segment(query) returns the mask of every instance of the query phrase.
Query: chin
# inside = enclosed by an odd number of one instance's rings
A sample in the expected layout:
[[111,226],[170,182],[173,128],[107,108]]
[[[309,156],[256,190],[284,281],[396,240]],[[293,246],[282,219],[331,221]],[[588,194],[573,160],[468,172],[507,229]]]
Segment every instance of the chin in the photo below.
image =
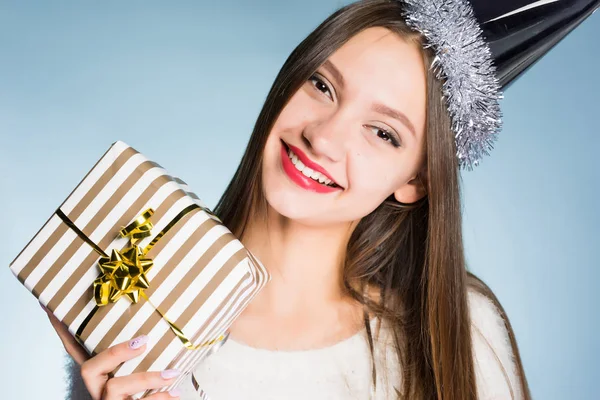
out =
[[263,191],[266,200],[271,212],[273,212],[278,216],[294,221],[306,226],[319,227],[347,224],[362,217],[362,215],[358,215],[356,209],[352,209],[352,215],[348,215],[343,211],[347,209],[333,199],[328,199],[318,194],[312,193],[303,189],[292,186],[289,182],[279,179],[275,181],[268,179],[263,180]]
[[314,204],[314,199],[310,199],[310,194],[299,193],[301,190],[291,187],[288,182],[281,181],[276,182],[268,178],[264,180],[264,192],[266,200],[270,208],[278,214],[286,218],[294,220],[312,220],[319,221],[318,214],[322,214],[323,204]]

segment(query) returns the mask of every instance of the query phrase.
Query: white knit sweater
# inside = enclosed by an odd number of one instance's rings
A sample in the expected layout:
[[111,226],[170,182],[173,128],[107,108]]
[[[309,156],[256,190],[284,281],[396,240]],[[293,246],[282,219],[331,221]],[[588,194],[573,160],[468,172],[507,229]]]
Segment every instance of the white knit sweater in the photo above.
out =
[[[350,399],[395,399],[394,388],[401,385],[398,360],[391,339],[390,331],[384,323],[381,328],[380,336],[375,344],[375,360],[377,368],[377,385],[373,393],[370,353],[365,330],[335,345],[320,349],[301,351],[272,351],[253,348],[230,339],[220,350],[201,363],[193,373],[210,400],[246,399],[251,400],[287,399],[291,400]],[[522,398],[512,351],[506,330],[497,310],[487,298],[474,292],[468,294],[472,325],[472,334],[478,395],[480,400],[513,399],[518,400]],[[71,364],[71,376],[70,399],[82,400],[90,398],[81,381],[76,365]],[[195,390],[190,379],[185,379],[181,385],[181,400],[199,400],[203,398]],[[377,329],[377,323],[373,322],[373,328]]]

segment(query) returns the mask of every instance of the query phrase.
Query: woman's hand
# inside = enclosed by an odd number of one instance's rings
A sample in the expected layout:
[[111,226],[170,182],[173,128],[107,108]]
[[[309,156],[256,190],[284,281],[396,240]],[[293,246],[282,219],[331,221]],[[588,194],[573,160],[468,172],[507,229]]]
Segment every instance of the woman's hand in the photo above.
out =
[[[52,325],[59,336],[66,351],[81,367],[81,376],[89,393],[94,400],[124,400],[136,393],[151,389],[156,389],[171,384],[180,373],[174,369],[160,372],[142,372],[120,377],[109,378],[108,374],[124,362],[140,355],[145,351],[148,337],[144,335],[127,342],[120,343],[108,348],[94,356],[90,357],[87,352],[75,339],[69,332],[67,327],[42,305],[48,316]],[[173,390],[169,392],[160,392],[147,397],[150,400],[172,400],[179,397],[179,390]]]

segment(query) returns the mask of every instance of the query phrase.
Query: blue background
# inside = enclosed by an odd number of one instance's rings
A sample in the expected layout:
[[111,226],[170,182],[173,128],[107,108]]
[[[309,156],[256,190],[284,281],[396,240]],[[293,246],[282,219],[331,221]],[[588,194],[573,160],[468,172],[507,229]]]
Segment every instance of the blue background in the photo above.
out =
[[[122,139],[185,180],[213,207],[235,169],[268,89],[288,54],[320,21],[345,2],[329,0],[290,1],[166,2],[136,0],[124,2],[28,1],[0,2],[0,184],[1,234],[0,271],[0,344],[2,397],[7,399],[62,398],[65,390],[64,349],[36,301],[13,276],[7,266],[113,141]],[[598,249],[600,244],[599,168],[600,16],[597,12],[557,46],[504,94],[504,129],[492,154],[473,172],[464,172],[464,229],[469,267],[487,281],[501,300],[513,324],[534,399],[597,399],[600,312]]]

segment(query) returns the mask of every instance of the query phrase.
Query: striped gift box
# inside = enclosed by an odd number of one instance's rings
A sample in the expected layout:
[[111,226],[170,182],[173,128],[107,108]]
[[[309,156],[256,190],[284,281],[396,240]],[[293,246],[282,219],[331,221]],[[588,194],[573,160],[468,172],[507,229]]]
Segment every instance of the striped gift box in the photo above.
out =
[[[115,344],[143,334],[150,336],[146,352],[141,356],[124,363],[113,371],[113,377],[144,371],[157,371],[172,368],[183,372],[171,386],[136,394],[135,399],[176,387],[193,369],[226,332],[236,317],[271,278],[265,268],[204,205],[182,180],[169,175],[167,171],[123,142],[115,142],[9,266],[23,285],[60,320],[64,322],[90,353],[95,354]],[[152,246],[145,256],[153,260],[153,267],[145,274],[150,285],[144,292],[149,302],[142,298],[136,304],[126,297],[99,307],[94,297],[93,283],[100,275],[98,248],[108,256],[115,249],[121,251],[130,245],[129,239],[120,236],[118,232],[149,208],[153,209],[151,235],[138,242],[140,249]],[[207,344],[190,351],[174,333],[165,319],[172,321],[194,345]]]

